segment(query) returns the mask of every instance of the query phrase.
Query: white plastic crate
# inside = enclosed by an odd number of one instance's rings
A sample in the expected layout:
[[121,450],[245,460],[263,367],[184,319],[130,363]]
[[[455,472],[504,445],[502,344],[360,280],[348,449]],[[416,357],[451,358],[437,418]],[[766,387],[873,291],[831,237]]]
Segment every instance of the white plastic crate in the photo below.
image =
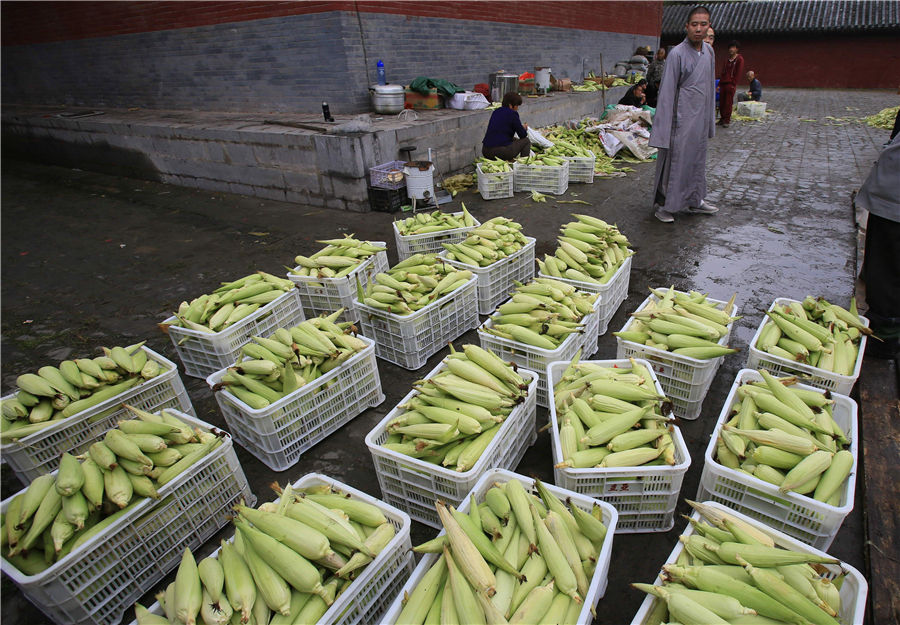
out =
[[[671,399],[674,406],[673,412],[678,417],[689,420],[698,418],[702,407],[702,403],[724,356],[712,359],[698,359],[639,344],[616,337],[617,345],[617,358],[643,358],[650,361],[652,369],[656,374],[667,397]],[[733,326],[733,322],[727,325],[728,331],[718,342],[721,346],[727,345]],[[637,311],[644,309],[652,301],[657,301],[656,295],[651,295],[642,302]],[[621,331],[628,331],[636,319],[630,318]],[[737,316],[738,310],[736,303],[728,313],[732,316]],[[725,305],[727,303],[707,297],[707,302]]]
[[406,179],[404,173],[404,167],[405,161],[396,160],[370,168],[370,181],[372,187],[394,190],[406,187]]
[[580,290],[601,293],[602,305],[600,311],[600,320],[598,334],[602,336],[606,333],[609,322],[621,304],[627,297],[630,280],[630,275],[632,262],[630,255],[622,264],[609,281],[605,284],[592,283],[551,276],[543,273],[538,273],[539,277],[549,278],[573,285]]
[[447,344],[478,325],[477,287],[478,277],[474,272],[469,282],[410,315],[399,315],[371,307],[363,303],[357,303],[362,334],[374,339],[376,356],[410,370],[416,370],[425,365],[429,357],[444,348]]
[[568,179],[570,183],[592,183],[593,181],[596,156],[589,157],[564,157],[569,164],[569,170]]
[[[410,551],[412,547],[410,536],[411,521],[405,513],[343,483],[318,473],[310,473],[291,485],[294,489],[305,488],[324,484],[353,498],[376,506],[396,529],[395,535],[375,559],[362,569],[347,589],[336,597],[332,604],[316,625],[330,625],[338,622],[344,625],[354,625],[377,622],[395,597],[414,567],[414,556]],[[147,608],[153,614],[164,615],[163,608],[156,602]],[[220,549],[216,549],[210,557],[217,556]],[[137,620],[130,624],[137,625]]]
[[514,162],[514,192],[529,191],[535,191],[547,194],[561,195],[565,193],[568,187],[569,179],[569,162],[565,160],[562,166],[535,165],[525,165],[518,162]]
[[[674,516],[684,477],[691,465],[691,458],[680,429],[676,425],[671,433],[675,448],[675,465],[648,466],[613,468],[554,468],[554,482],[560,487],[605,501],[615,506],[619,516],[617,531],[624,533],[668,531],[674,526]],[[559,436],[559,421],[551,394],[550,408],[552,453],[554,465],[563,462]],[[565,362],[554,362],[548,366],[547,373],[552,389],[560,379],[569,363]],[[592,364],[608,367],[630,367],[630,360],[591,360]],[[641,359],[634,359],[650,370],[656,390],[663,395],[659,381],[653,373],[650,363]]]
[[767,103],[755,101],[743,101],[736,103],[736,114],[757,119],[764,117],[766,111]]
[[[231,365],[242,358],[241,347],[251,340],[250,336],[269,336],[278,327],[291,328],[305,319],[298,289],[292,289],[250,315],[225,329],[215,333],[207,333],[172,325],[167,325],[166,330],[185,369],[185,374],[194,377],[205,378],[216,371]],[[177,319],[173,316],[166,320],[164,324],[173,324]]]
[[[842,570],[847,574],[840,589],[841,607],[837,618],[841,625],[859,625],[864,623],[865,610],[868,587],[866,580],[857,569],[843,562],[839,565],[822,565],[828,572],[825,576],[833,580]],[[705,504],[733,515],[771,536],[777,545],[795,551],[824,556],[828,555],[824,551],[813,548],[760,522],[713,501],[706,501]],[[653,595],[647,595],[630,625],[642,625],[654,606],[656,599]],[[678,542],[664,564],[674,564],[684,548],[684,543]],[[695,533],[692,525],[688,524],[682,534],[688,536]],[[698,512],[694,512],[692,518],[699,521],[704,519]],[[655,586],[661,584],[658,576],[654,581]]]
[[[457,506],[485,473],[493,467],[508,469],[516,467],[527,449],[536,439],[535,419],[536,409],[535,395],[537,374],[526,370],[519,370],[520,375],[529,383],[525,400],[514,408],[475,465],[467,471],[459,472],[396,452],[382,446],[388,435],[386,429],[389,422],[404,411],[396,406],[366,437],[365,441],[372,456],[384,501],[404,510],[415,520],[436,528],[442,527],[433,503],[438,499]],[[418,393],[413,389],[397,405],[403,405]],[[425,377],[430,379],[445,366],[441,363]]]
[[[844,520],[854,507],[855,486],[859,453],[857,406],[855,401],[845,395],[831,394],[835,402],[832,408],[835,422],[843,429],[850,441],[849,449],[854,459],[850,475],[843,489],[839,506],[832,506],[795,492],[781,493],[776,486],[744,472],[728,468],[714,460],[717,439],[722,426],[731,416],[731,407],[737,400],[737,390],[741,384],[764,379],[756,370],[743,369],[738,372],[705,452],[705,462],[701,476],[697,500],[708,499],[722,503],[819,549],[828,549]],[[798,384],[797,388],[823,390],[810,386]]]
[[454,260],[446,259],[447,251],[442,252],[439,256],[455,267],[469,270],[478,276],[477,289],[478,313],[482,315],[489,315],[494,311],[498,304],[508,299],[509,292],[514,286],[513,281],[525,282],[530,281],[534,275],[534,252],[536,239],[526,236],[526,244],[518,251],[485,267],[477,267]]
[[[792,375],[797,376],[807,383],[813,386],[833,391],[840,394],[849,395],[859,375],[868,337],[863,334],[860,339],[859,350],[852,375],[847,376],[776,356],[760,350],[756,346],[765,323],[769,318],[765,315],[749,345],[749,352],[746,368],[751,369],[764,369],[776,375]],[[777,298],[768,309],[770,313],[776,305],[787,306],[794,300],[783,298]],[[859,315],[860,322],[869,328],[869,320]]]
[[582,352],[581,359],[587,359],[598,350],[598,329],[603,296],[601,295],[595,300],[594,310],[583,318],[584,332],[580,334],[570,334],[554,351],[528,345],[488,333],[483,329],[492,327],[493,321],[489,318],[477,330],[480,346],[498,355],[504,360],[536,373],[538,377],[537,388],[537,404],[545,408],[550,406],[550,391],[547,378],[547,366],[554,361],[571,360],[580,349]]
[[[157,500],[146,498],[137,503],[125,514],[64,558],[38,575],[24,575],[4,558],[0,566],[29,600],[53,621],[60,624],[118,625],[126,611],[147,592],[154,588],[170,571],[178,566],[185,548],[196,549],[225,525],[233,506],[242,499],[252,506],[255,500],[227,434],[220,446],[159,490],[161,498]],[[212,426],[183,413],[174,413],[191,426],[212,430]],[[8,498],[0,504],[4,513],[12,499]]]
[[[388,609],[415,568],[415,558],[408,537],[402,552],[392,550],[388,557],[379,565],[378,560],[390,549],[390,545],[360,574],[342,594],[338,595],[332,605],[315,625],[330,625],[337,622],[343,625],[358,625],[378,622]],[[158,601],[146,608],[154,615],[164,616],[164,610]],[[360,579],[365,579],[369,567],[379,567],[369,578],[369,584],[358,583]],[[218,556],[219,548],[211,555]],[[137,619],[129,625],[138,625]]]
[[[617,529],[618,515],[616,509],[608,503],[587,497],[550,484],[545,484],[548,491],[563,501],[571,503],[586,511],[591,511],[595,505],[600,507],[603,522],[608,529],[597,559],[595,570],[589,582],[589,587],[576,623],[589,623],[593,621],[592,610],[596,608],[597,603],[606,593],[613,539]],[[438,558],[440,554],[425,554],[383,618],[380,625],[395,625],[403,607],[402,600],[404,596],[410,594]],[[471,492],[479,502],[483,501],[485,493],[496,483],[505,483],[513,479],[518,479],[528,492],[538,495],[532,479],[503,469],[492,469],[483,475],[472,488]],[[467,493],[458,508],[461,512],[468,513],[470,498]],[[442,530],[439,535],[443,535],[446,531]]]
[[[365,337],[359,336],[368,346],[341,365],[276,402],[260,409],[252,409],[225,388],[214,394],[234,440],[275,471],[283,471],[296,463],[301,454],[370,407],[376,406],[384,401],[376,362],[373,342]],[[220,382],[228,369],[223,369],[209,376],[207,382],[211,388]]]
[[0,446],[0,455],[24,484],[29,484],[35,477],[55,471],[62,452],[77,454],[84,452],[94,442],[102,438],[128,412],[121,405],[125,403],[150,412],[156,412],[162,409],[173,409],[194,415],[194,410],[175,364],[147,347],[142,347],[149,360],[157,361],[165,372],[141,383],[109,399],[22,439]]
[[[401,261],[417,253],[428,254],[436,254],[444,250],[442,243],[459,243],[467,238],[469,231],[481,225],[479,221],[473,217],[474,225],[453,229],[444,230],[436,232],[414,235],[401,235],[397,227],[397,222],[393,221],[393,226],[399,261]],[[452,214],[459,218],[463,217],[462,211]]]
[[341,308],[345,309],[342,317],[347,321],[358,322],[359,316],[355,308],[357,297],[357,278],[364,289],[377,273],[387,272],[389,268],[385,242],[374,241],[372,244],[386,249],[369,257],[346,276],[339,278],[324,278],[300,276],[290,273],[286,275],[297,286],[305,317],[311,318],[324,314],[330,314]]
[[510,198],[514,196],[514,173],[511,168],[509,172],[486,173],[482,170],[481,163],[476,163],[477,186],[480,194],[484,200]]

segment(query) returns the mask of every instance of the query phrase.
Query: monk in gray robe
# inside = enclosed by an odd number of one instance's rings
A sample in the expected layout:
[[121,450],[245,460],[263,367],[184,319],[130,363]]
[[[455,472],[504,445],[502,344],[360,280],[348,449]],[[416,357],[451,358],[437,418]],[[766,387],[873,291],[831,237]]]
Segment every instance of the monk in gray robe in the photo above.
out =
[[704,201],[707,189],[705,169],[708,139],[715,135],[715,59],[712,47],[704,41],[709,27],[710,15],[705,7],[697,7],[691,11],[686,24],[686,39],[669,52],[660,85],[656,112],[648,145],[659,148],[655,179],[654,215],[662,222],[672,223],[676,214],[692,213],[712,214],[719,210]]

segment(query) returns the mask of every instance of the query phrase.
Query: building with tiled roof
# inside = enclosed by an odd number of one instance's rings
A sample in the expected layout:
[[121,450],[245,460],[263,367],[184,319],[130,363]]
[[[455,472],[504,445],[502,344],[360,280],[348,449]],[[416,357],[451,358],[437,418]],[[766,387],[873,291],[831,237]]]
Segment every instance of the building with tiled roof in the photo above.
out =
[[[728,42],[739,40],[746,69],[754,69],[764,86],[875,88],[897,88],[900,84],[900,0],[733,0],[704,3],[711,11],[711,20],[715,33],[715,48],[720,67],[727,54]],[[662,45],[675,45],[683,39],[685,22],[694,3],[677,2],[664,5],[661,38]]]

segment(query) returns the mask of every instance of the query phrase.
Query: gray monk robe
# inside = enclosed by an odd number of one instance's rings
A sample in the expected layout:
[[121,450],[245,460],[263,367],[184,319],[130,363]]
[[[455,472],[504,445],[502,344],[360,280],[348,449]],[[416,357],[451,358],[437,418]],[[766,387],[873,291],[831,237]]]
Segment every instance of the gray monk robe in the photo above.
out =
[[687,211],[688,207],[698,207],[706,194],[706,163],[707,141],[715,135],[715,58],[711,46],[704,42],[699,53],[686,38],[669,53],[660,85],[656,112],[648,145],[659,148],[655,179],[655,201],[668,213],[673,214]]

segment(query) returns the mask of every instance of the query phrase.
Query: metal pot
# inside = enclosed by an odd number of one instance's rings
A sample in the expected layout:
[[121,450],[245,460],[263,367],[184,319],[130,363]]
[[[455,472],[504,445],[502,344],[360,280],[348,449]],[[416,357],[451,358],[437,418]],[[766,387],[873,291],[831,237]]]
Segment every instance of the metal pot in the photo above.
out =
[[404,109],[405,101],[405,88],[401,85],[388,84],[384,85],[372,85],[369,89],[371,95],[373,107],[376,113],[391,114],[399,113]]

